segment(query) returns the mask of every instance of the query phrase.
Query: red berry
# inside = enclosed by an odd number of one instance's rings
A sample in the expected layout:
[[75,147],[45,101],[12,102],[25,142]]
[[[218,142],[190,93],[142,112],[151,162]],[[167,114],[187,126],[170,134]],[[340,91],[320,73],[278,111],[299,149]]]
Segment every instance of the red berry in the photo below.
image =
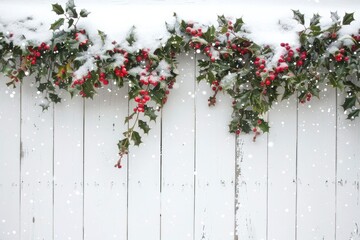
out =
[[241,132],[238,128],[235,133],[237,134],[235,135],[239,135]]

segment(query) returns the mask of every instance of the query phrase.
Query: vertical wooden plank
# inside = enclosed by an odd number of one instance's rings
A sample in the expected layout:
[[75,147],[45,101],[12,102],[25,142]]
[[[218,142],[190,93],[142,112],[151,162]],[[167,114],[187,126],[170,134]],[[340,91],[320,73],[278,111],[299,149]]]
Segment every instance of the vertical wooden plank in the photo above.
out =
[[260,239],[267,239],[267,174],[267,153],[267,134],[261,135],[257,137],[256,142],[253,142],[253,134],[248,135],[244,134],[238,137],[237,147],[238,151],[237,165],[238,171],[237,181],[236,218],[236,239]]
[[335,148],[336,141],[335,137],[336,115],[335,91],[330,86],[324,86],[325,90],[321,93],[320,100],[314,98],[308,103],[299,106],[298,121],[298,203],[297,221],[298,223],[297,239],[326,239],[328,240],[335,239],[335,183]]
[[36,88],[33,84],[32,79],[24,79],[22,90],[22,130],[21,139],[22,143],[21,174],[22,181],[21,202],[21,239],[53,239],[53,109],[51,103],[48,110],[42,111],[42,104],[48,104],[41,93],[37,92]]
[[20,212],[20,150],[20,89],[7,88],[5,84],[7,80],[2,75],[0,78],[0,146],[0,239],[7,239],[11,240],[20,239],[20,220],[19,216]]
[[177,79],[177,83],[172,91],[168,101],[163,110],[162,125],[162,169],[161,224],[161,239],[183,240],[188,239],[193,239],[194,195],[194,147],[195,137],[194,133],[195,129],[195,104],[193,95],[195,84],[195,67],[194,54],[184,54],[177,58],[179,62],[178,69],[180,73]]
[[[128,192],[129,196],[128,203],[128,240],[146,239],[149,240],[160,240],[160,179],[161,157],[160,152],[161,130],[161,117],[160,112],[156,112],[159,116],[156,123],[153,120],[149,125],[151,129],[148,135],[143,135],[141,147],[137,147],[131,146],[129,154],[129,188]],[[134,103],[131,102],[130,112],[134,107]]]
[[232,100],[226,95],[218,94],[216,107],[208,107],[208,98],[212,91],[207,83],[202,82],[198,86],[196,93],[196,164],[195,217],[195,239],[220,239],[225,240],[230,239],[234,239],[234,224],[235,218],[234,199],[235,193],[234,189],[235,173],[235,137],[229,133],[227,124],[230,120],[232,111],[231,104]]
[[[360,239],[360,192],[359,188],[360,182],[360,122],[359,117],[352,121],[348,120],[346,115],[342,107],[338,106],[337,151],[337,196],[336,215],[337,219],[336,230],[336,239]],[[342,104],[344,101],[344,94],[338,95],[338,105]]]
[[70,95],[66,92],[62,92],[62,102],[54,106],[54,170],[54,239],[82,239],[83,235],[83,189],[82,185],[83,179],[83,100],[79,97],[75,97],[71,99]]
[[297,131],[297,99],[293,97],[288,100],[285,100],[274,105],[273,109],[269,111],[270,131],[268,138],[268,216],[267,220],[268,224],[268,239],[286,240],[295,238],[296,200],[296,153]]
[[124,128],[123,122],[128,110],[127,104],[126,89],[117,90],[117,86],[99,90],[97,97],[96,95],[93,100],[86,100],[85,107],[85,126],[84,155],[85,159],[84,166],[84,179],[85,183],[84,196],[84,232],[86,240],[111,239],[126,239],[127,199],[127,168],[126,159],[123,160],[123,169],[118,169],[113,167],[118,158],[117,141],[121,139]]

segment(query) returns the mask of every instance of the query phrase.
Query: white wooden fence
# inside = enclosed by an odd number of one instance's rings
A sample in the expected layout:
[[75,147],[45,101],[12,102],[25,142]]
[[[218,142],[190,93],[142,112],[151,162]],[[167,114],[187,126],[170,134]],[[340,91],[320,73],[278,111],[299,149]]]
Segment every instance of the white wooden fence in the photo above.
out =
[[196,56],[188,55],[180,58],[180,76],[160,119],[154,124],[151,133],[143,139],[145,143],[141,148],[133,147],[121,170],[112,167],[117,158],[116,144],[125,128],[123,121],[128,112],[126,89],[118,90],[114,87],[101,90],[94,100],[71,99],[65,94],[63,102],[43,112],[39,106],[43,98],[32,86],[32,79],[26,79],[21,88],[9,89],[5,87],[5,78],[1,76],[0,93],[0,240],[56,239],[63,240],[108,240],[112,239],[133,240],[228,240],[233,239],[248,240],[360,240],[360,124],[359,119],[349,122],[339,106],[344,96],[338,95],[330,86],[321,96],[322,100],[313,99],[310,103],[299,105],[294,99],[277,104],[267,116],[271,126],[270,134],[261,135],[256,142],[252,142],[252,136],[242,136],[237,139],[228,132],[227,124],[231,116],[231,100],[221,95],[216,107],[209,108],[206,101],[212,90],[205,84],[196,84]]

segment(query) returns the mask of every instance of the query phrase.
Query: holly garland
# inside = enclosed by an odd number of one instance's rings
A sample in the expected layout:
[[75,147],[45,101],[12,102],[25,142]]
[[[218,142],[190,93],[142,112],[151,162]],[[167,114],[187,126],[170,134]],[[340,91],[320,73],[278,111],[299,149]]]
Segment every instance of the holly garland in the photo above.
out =
[[[359,32],[339,37],[339,32],[344,25],[349,25],[354,20],[353,13],[347,13],[341,19],[336,12],[331,14],[332,24],[326,27],[320,25],[320,16],[315,13],[310,20],[309,25],[305,25],[304,14],[293,10],[294,18],[303,29],[298,33],[300,46],[295,48],[286,43],[280,43],[284,53],[276,60],[273,46],[260,46],[249,39],[241,17],[233,22],[224,16],[218,16],[218,26],[182,21],[175,15],[175,25],[165,24],[169,35],[153,52],[146,48],[140,49],[135,48],[136,34],[132,28],[124,43],[111,42],[103,31],[98,31],[98,36],[92,38],[85,29],[80,29],[77,25],[80,19],[88,16],[89,12],[84,9],[77,11],[74,1],[69,0],[64,8],[58,4],[52,4],[52,10],[60,17],[49,27],[53,34],[51,41],[37,45],[28,42],[25,47],[14,44],[13,33],[0,33],[0,71],[9,78],[7,85],[16,87],[27,76],[34,75],[37,88],[49,102],[60,103],[59,89],[63,89],[73,96],[79,95],[85,98],[93,98],[98,89],[114,83],[119,88],[128,87],[128,98],[135,106],[125,120],[128,127],[123,139],[118,142],[119,158],[115,166],[121,169],[121,160],[128,153],[130,144],[138,146],[142,143],[141,135],[150,132],[149,121],[155,121],[161,109],[166,102],[171,89],[176,80],[177,72],[176,55],[190,50],[203,56],[198,62],[200,73],[196,80],[208,82],[213,92],[208,101],[208,106],[215,106],[218,93],[229,94],[233,100],[232,105],[232,119],[229,125],[229,131],[236,134],[253,132],[255,141],[258,135],[269,130],[269,126],[264,117],[275,102],[296,95],[299,102],[303,104],[315,97],[319,98],[321,84],[327,84],[347,94],[342,106],[351,120],[359,116],[360,110],[359,58],[360,38]],[[49,104],[44,104],[43,109],[49,108]]]

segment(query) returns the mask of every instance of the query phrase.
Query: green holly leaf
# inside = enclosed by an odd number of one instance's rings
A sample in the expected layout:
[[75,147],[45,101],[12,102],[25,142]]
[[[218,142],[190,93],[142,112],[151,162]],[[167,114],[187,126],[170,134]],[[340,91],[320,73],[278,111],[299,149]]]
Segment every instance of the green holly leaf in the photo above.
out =
[[294,15],[293,18],[301,24],[303,25],[305,24],[304,15],[305,14],[301,14],[299,10],[292,10]]
[[320,22],[320,18],[322,17],[318,14],[314,14],[310,21],[310,26],[314,26],[319,24]]
[[340,106],[342,106],[344,110],[350,109],[355,106],[356,102],[356,96],[352,96],[354,97],[345,98],[345,100],[343,104]]
[[52,11],[53,11],[58,15],[64,14],[64,10],[63,10],[62,6],[56,3],[57,4],[52,4]]
[[81,9],[80,14],[80,16],[84,18],[86,17],[91,13],[89,12],[85,9]]
[[60,28],[64,23],[64,18],[61,18],[57,20],[52,24],[51,25],[50,29],[54,31]]
[[138,126],[143,130],[145,134],[148,134],[149,130],[150,132],[150,128],[149,126],[145,121],[139,120],[138,122]]
[[132,114],[126,117],[124,122],[125,124],[128,123],[129,123],[129,122],[133,117],[136,113],[137,112],[133,112]]
[[165,23],[167,31],[171,34],[176,34],[175,26],[167,23],[166,21]]
[[348,115],[347,119],[354,120],[355,118],[359,116],[360,110],[360,109],[357,109],[353,111],[349,114]]
[[236,21],[234,25],[234,30],[235,32],[239,32],[241,29],[244,23],[243,19],[241,18],[237,19],[236,20]]
[[354,13],[345,13],[345,16],[343,18],[343,22],[342,20],[343,25],[350,25],[352,21],[356,20],[354,18]]
[[107,36],[105,33],[99,30],[98,31],[98,35],[99,35],[101,39],[103,44],[105,43],[105,40]]
[[129,143],[130,144],[127,138],[123,138],[125,139],[120,140],[117,145],[118,145],[119,152],[127,152],[129,147]]
[[52,93],[49,93],[49,98],[50,98],[52,102],[56,103],[60,103],[61,102],[61,98],[56,94]]
[[142,143],[140,134],[136,131],[133,131],[131,136],[131,140],[132,140],[135,146],[138,146]]
[[269,126],[267,122],[263,121],[261,122],[263,123],[259,124],[259,128],[265,133],[265,132],[269,132],[270,127]]
[[151,107],[145,106],[145,110],[144,115],[149,117],[150,119],[150,121],[156,121],[157,116],[154,109]]
[[135,26],[132,26],[126,38],[126,40],[129,44],[131,47],[136,40],[135,35]]
[[68,28],[70,28],[73,24],[74,23],[74,19],[71,18],[68,22]]
[[226,19],[224,15],[218,16],[218,19],[217,20],[220,26],[225,25],[227,25],[228,21]]
[[340,18],[337,12],[331,12],[331,18],[333,22],[335,22],[339,21]]

